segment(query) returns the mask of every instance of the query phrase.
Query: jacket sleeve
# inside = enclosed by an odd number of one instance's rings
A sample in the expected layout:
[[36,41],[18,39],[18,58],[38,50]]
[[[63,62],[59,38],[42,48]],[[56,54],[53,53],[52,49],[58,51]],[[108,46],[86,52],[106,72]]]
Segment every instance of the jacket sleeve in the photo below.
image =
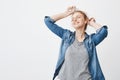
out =
[[92,39],[93,40],[95,45],[97,45],[102,41],[106,38],[104,37],[107,37],[108,33],[107,27],[108,28],[107,26],[104,26],[102,27],[96,31],[97,32],[91,35]]
[[64,33],[68,30],[66,29],[64,29],[56,24],[55,25],[55,21],[48,16],[45,16],[44,21],[47,27],[54,33],[61,38],[63,38]]

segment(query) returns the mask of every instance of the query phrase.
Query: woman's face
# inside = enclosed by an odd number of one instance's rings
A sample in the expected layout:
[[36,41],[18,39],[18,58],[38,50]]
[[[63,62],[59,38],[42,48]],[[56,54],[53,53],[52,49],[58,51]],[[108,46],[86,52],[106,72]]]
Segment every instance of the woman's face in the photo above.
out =
[[79,12],[75,12],[72,16],[72,21],[71,19],[72,25],[75,29],[81,28],[86,26],[85,25],[87,22],[85,19],[83,14]]

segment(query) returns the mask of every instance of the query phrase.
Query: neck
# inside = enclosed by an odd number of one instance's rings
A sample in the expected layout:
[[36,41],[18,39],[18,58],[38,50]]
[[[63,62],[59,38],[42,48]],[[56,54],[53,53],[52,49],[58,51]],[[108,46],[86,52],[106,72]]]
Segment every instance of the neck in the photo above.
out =
[[85,36],[85,32],[84,28],[78,28],[80,29],[76,29],[76,35],[75,35],[78,41],[80,41],[80,42],[84,40]]
[[84,28],[78,28],[80,29],[76,29],[76,37],[82,38],[83,36],[84,38],[85,32]]

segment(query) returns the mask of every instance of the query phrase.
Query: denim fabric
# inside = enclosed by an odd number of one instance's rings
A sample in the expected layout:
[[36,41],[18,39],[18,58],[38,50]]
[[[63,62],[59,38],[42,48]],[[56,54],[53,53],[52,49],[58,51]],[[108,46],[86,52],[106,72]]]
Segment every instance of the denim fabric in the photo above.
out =
[[[89,36],[86,32],[86,35],[84,41],[85,46],[87,49],[89,57],[89,61],[90,60],[88,65],[90,73],[91,73],[92,79],[93,80],[105,80],[105,78],[101,69],[97,55],[96,48],[96,46],[103,40],[104,40],[108,33],[107,26],[104,25],[104,26],[97,30],[96,33],[94,33],[90,35]],[[74,42],[75,38],[75,32],[69,31],[71,30],[64,29],[56,24],[55,25],[55,21],[48,16],[45,16],[45,20],[44,18],[45,23],[50,30],[57,35],[62,39],[60,50],[58,59],[55,71],[53,78],[53,80],[55,79],[55,78],[58,74],[61,68],[61,67],[64,62],[65,54],[67,48]]]

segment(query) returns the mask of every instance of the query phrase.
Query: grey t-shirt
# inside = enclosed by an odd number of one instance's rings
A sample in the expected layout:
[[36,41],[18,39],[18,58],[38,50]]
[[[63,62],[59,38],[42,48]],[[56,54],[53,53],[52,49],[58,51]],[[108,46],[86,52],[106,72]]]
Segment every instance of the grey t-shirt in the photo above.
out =
[[66,51],[65,58],[65,60],[58,75],[58,78],[61,80],[91,80],[91,76],[89,72],[88,66],[89,58],[88,53],[83,42],[79,42],[76,38],[74,42],[73,43],[73,44],[70,45]]

